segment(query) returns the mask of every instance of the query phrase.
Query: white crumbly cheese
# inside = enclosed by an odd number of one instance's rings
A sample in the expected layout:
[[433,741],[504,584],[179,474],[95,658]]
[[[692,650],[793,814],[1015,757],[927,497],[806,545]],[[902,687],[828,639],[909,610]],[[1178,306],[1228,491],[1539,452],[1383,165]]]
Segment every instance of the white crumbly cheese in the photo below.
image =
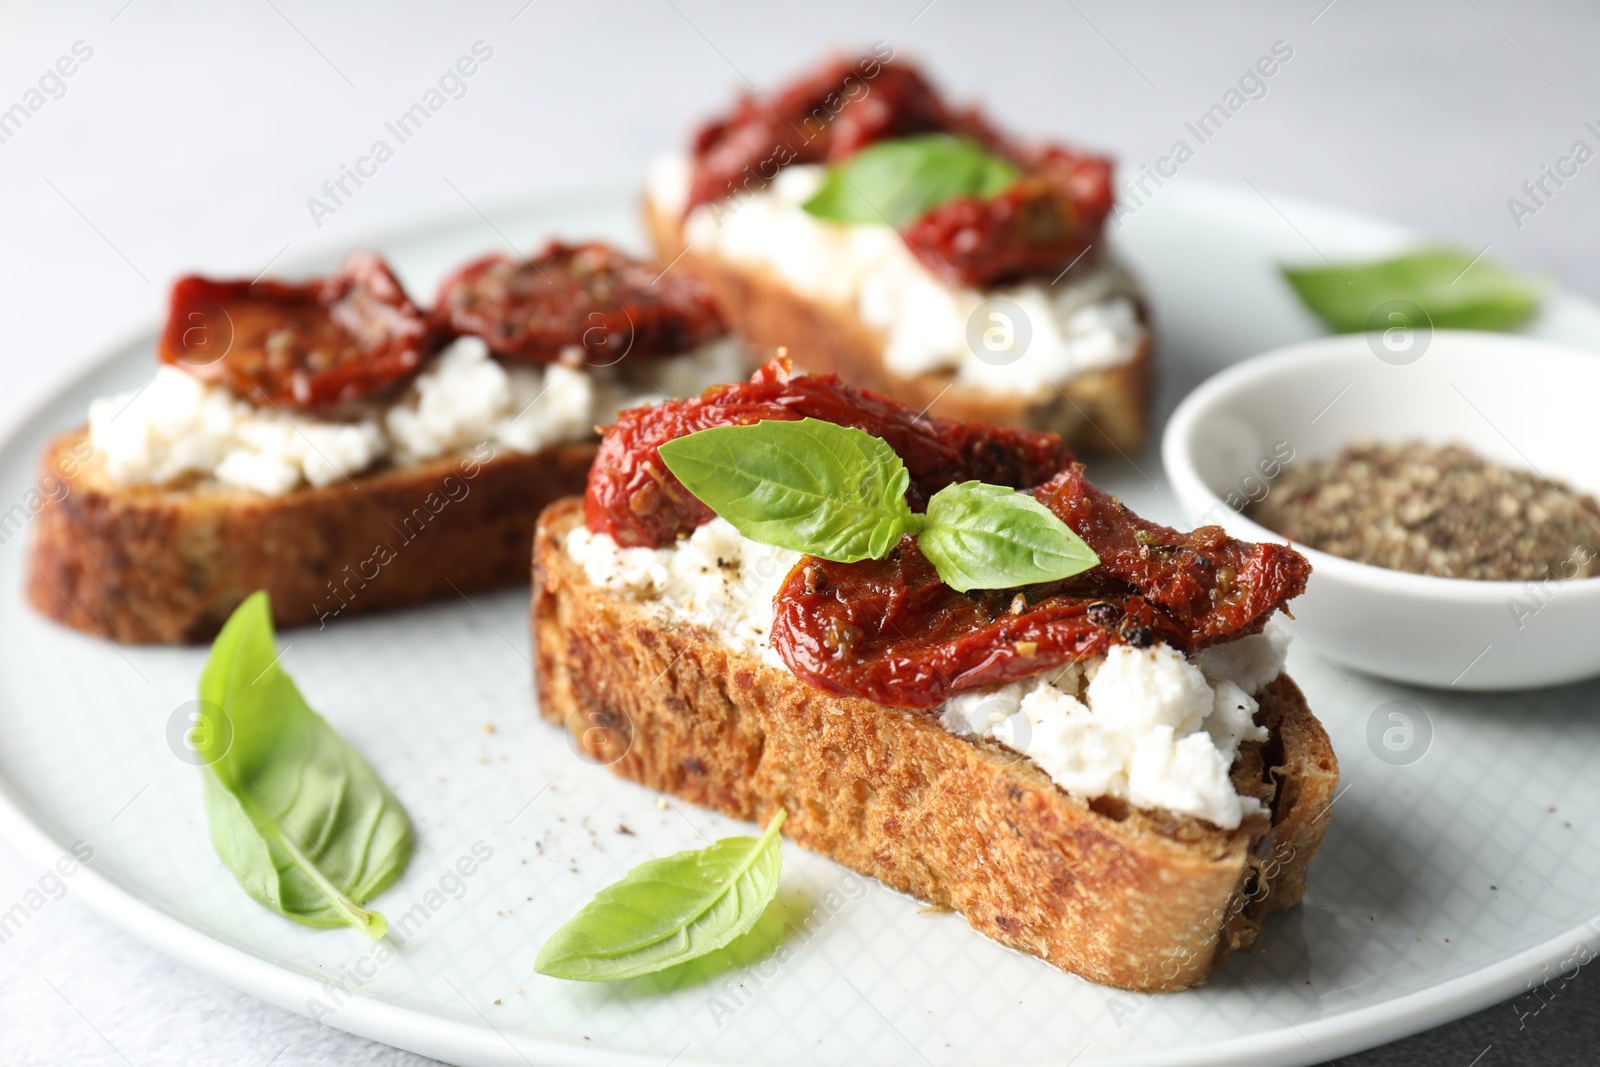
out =
[[743,538],[731,524],[719,517],[701,526],[669,548],[622,548],[607,534],[595,534],[581,526],[568,533],[567,552],[592,584],[644,601],[654,601],[675,620],[704,628],[719,642],[745,652],[761,655],[770,663],[782,665],[770,644],[773,598],[801,555],[790,550],[764,545]]
[[956,696],[944,708],[943,723],[955,733],[992,739],[1029,757],[1068,793],[1084,797],[1119,797],[1140,808],[1156,808],[1204,819],[1226,830],[1238,827],[1245,816],[1261,809],[1258,801],[1238,795],[1229,776],[1241,740],[1265,741],[1268,732],[1252,720],[1258,708],[1256,694],[1282,671],[1289,638],[1274,620],[1264,632],[1201,652],[1196,663],[1163,643],[1144,649],[1115,645],[1101,658],[1064,672]]
[[[1289,638],[1274,620],[1264,633],[1206,651],[1193,662],[1165,644],[1142,649],[1114,645],[1105,656],[1020,682],[956,695],[941,709],[941,723],[956,734],[992,739],[1031,759],[1067,793],[1087,799],[1117,796],[1140,808],[1162,809],[1232,829],[1261,805],[1235,791],[1229,774],[1242,740],[1266,740],[1266,729],[1255,724],[1256,694],[1281,672]],[[785,667],[770,644],[773,596],[801,556],[794,552],[747,541],[726,521],[717,518],[667,549],[621,548],[609,536],[578,527],[568,534],[566,551],[594,585],[651,604],[667,618],[701,627],[714,640]]]
[[307,484],[319,487],[359,474],[384,461],[404,465],[462,451],[485,441],[523,454],[590,437],[596,424],[610,422],[621,408],[697,392],[743,375],[743,345],[729,336],[682,356],[607,368],[510,364],[492,359],[481,339],[465,336],[452,343],[388,405],[359,407],[341,422],[251,404],[219,386],[203,384],[177,368],[165,366],[139,391],[93,401],[89,414],[91,443],[105,458],[107,475],[124,484],[165,484],[187,476],[212,479],[224,486],[277,496]]
[[1257,693],[1280,674],[1293,636],[1288,624],[1275,614],[1261,634],[1204,649],[1196,657],[1196,663],[1212,682],[1231,681],[1251,694]]
[[[782,169],[766,188],[694,208],[684,224],[687,243],[730,260],[773,271],[797,291],[815,299],[844,305],[885,337],[884,365],[905,377],[932,371],[954,372],[959,383],[1003,394],[1033,394],[1087,372],[1129,362],[1146,334],[1138,318],[1134,283],[1105,257],[1094,257],[1052,284],[1033,282],[985,291],[950,285],[934,274],[889,225],[835,223],[812,216],[800,207],[823,181],[823,166],[793,165]],[[985,316],[974,326],[974,316],[985,300],[1006,299],[1021,309],[1031,337],[1022,355],[1003,366],[983,359],[969,340],[969,325],[981,348],[985,329],[1007,329],[1008,323]],[[647,190],[658,210],[680,214],[687,197],[689,162],[681,156],[659,158],[651,168]]]
[[136,392],[93,401],[89,413],[91,444],[105,459],[107,475],[124,484],[163,484],[190,474],[212,476],[225,485],[276,496],[306,482],[320,487],[373,464],[387,454],[387,441],[378,420],[371,418],[332,423],[255,406],[218,387],[205,385],[177,368],[162,365],[150,382]]
[[591,373],[560,364],[538,365],[507,365],[491,358],[484,342],[475,336],[458,339],[415,379],[409,391],[385,413],[384,422],[398,460],[426,459],[457,452],[486,439],[527,454],[590,434],[595,423],[597,388]]

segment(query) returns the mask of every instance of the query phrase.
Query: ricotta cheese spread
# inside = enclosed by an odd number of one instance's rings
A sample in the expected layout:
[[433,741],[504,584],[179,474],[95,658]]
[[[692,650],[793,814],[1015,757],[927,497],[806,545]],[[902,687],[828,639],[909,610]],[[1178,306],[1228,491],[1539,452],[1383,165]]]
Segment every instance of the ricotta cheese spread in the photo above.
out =
[[738,650],[760,656],[771,665],[784,666],[770,642],[773,597],[802,554],[748,540],[724,519],[715,518],[666,549],[620,547],[609,535],[593,533],[581,525],[568,534],[567,551],[592,584],[639,600],[656,602],[676,621],[702,627],[720,642]]
[[277,497],[302,485],[325,486],[388,461],[402,466],[461,451],[484,442],[525,454],[591,437],[595,425],[612,421],[619,410],[671,396],[695,395],[710,386],[741,377],[746,369],[742,342],[729,335],[682,356],[611,367],[517,364],[492,359],[481,338],[457,338],[389,403],[359,406],[339,421],[250,403],[220,386],[204,384],[178,368],[164,365],[140,390],[93,401],[89,413],[90,444],[104,457],[106,474],[120,484],[166,484],[185,477],[212,479],[223,486]]
[[[1132,360],[1147,332],[1138,320],[1136,284],[1105,256],[1093,256],[1052,283],[1032,282],[986,291],[952,285],[939,278],[909,249],[896,229],[886,224],[839,224],[810,215],[801,208],[823,182],[824,166],[791,164],[759,191],[696,207],[685,220],[685,243],[729,260],[773,271],[790,286],[811,298],[844,306],[885,337],[885,367],[906,377],[928,372],[953,372],[958,383],[1002,394],[1033,394],[1089,371],[1114,367]],[[680,216],[687,199],[691,163],[683,156],[656,159],[649,172],[647,191],[656,210]],[[1026,348],[1003,363],[986,348],[988,330],[1000,330],[1001,349],[1020,348],[1023,331],[1028,332]],[[1011,310],[987,302],[999,299],[1015,304],[1023,321]]]
[[[1137,807],[1162,809],[1232,829],[1262,806],[1234,789],[1230,772],[1242,740],[1266,740],[1267,731],[1253,722],[1259,692],[1281,673],[1289,641],[1288,629],[1274,618],[1263,633],[1207,649],[1190,659],[1162,643],[1145,649],[1114,645],[1107,654],[1023,681],[957,694],[940,710],[941,724],[961,736],[993,740],[1030,759],[1067,793],[1086,799],[1118,797]],[[655,605],[667,618],[704,629],[711,638],[787,670],[770,643],[773,597],[801,554],[749,541],[719,517],[668,548],[620,548],[611,537],[580,527],[568,533],[566,551],[594,585]]]
[[1252,721],[1258,707],[1255,695],[1281,672],[1288,643],[1288,632],[1271,623],[1263,633],[1201,651],[1192,661],[1164,643],[1141,649],[1115,644],[1106,654],[1052,673],[998,687],[958,694],[943,708],[942,724],[960,735],[990,739],[1028,757],[1069,794],[1086,798],[1117,797],[1139,807],[1199,817],[1225,829],[1237,828],[1247,815],[1263,809],[1257,800],[1237,794],[1230,773],[1241,741],[1266,741],[1268,731]]

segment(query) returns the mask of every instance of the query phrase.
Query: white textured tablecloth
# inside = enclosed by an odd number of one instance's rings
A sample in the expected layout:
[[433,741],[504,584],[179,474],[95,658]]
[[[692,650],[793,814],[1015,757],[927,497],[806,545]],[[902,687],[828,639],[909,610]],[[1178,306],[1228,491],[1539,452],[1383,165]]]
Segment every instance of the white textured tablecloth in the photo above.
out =
[[[1061,134],[1116,153],[1126,175],[1154,162],[1278,40],[1294,55],[1179,173],[1237,180],[1394,219],[1600,298],[1600,161],[1532,196],[1522,188],[1600,127],[1600,8],[1578,3],[1523,5],[1506,0],[1397,4],[1344,0],[1285,3],[980,5],[964,0],[764,5],[657,0],[622,5],[539,0],[424,5],[257,0],[223,4],[101,0],[91,3],[0,6],[0,112],[24,102],[27,121],[0,126],[0,335],[4,336],[0,426],[134,322],[159,315],[168,279],[185,270],[252,275],[293,250],[435,215],[501,204],[548,190],[639,175],[651,154],[682,144],[691,125],[750,81],[765,88],[831,46],[856,47],[880,39],[921,58],[957,97],[981,96],[1010,128]],[[0,1064],[360,1065],[425,1062],[263,1004],[162,956],[92,914],[68,894],[0,944]],[[1600,1032],[1600,985],[1585,972],[1529,1020],[1505,1005],[1345,1064],[1594,1064]],[[307,206],[392,120],[478,41],[493,51],[454,98],[330,215]],[[0,842],[0,911],[21,897],[40,872]]]

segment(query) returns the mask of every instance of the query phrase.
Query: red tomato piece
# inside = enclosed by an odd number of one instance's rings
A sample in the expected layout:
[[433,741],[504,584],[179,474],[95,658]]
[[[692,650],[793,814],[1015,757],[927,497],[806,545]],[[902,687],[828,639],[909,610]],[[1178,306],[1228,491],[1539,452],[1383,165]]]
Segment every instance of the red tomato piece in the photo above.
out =
[[965,196],[934,207],[905,227],[904,240],[951,283],[982,289],[1032,277],[1052,280],[1099,241],[1113,204],[1111,161],[1054,146],[1039,155],[1040,165],[1029,171],[998,196],[988,200]]
[[838,161],[879,140],[952,130],[957,120],[918,68],[903,62],[891,66],[869,56],[853,61],[835,57],[768,96],[743,95],[729,116],[705,124],[696,136],[693,148],[693,170],[686,209],[763,186],[783,165]]
[[659,268],[627,256],[603,243],[572,245],[552,242],[536,257],[524,260],[504,254],[487,255],[458,269],[443,282],[434,309],[457,333],[481,336],[493,352],[503,357],[545,362],[573,356],[591,365],[609,366],[625,358],[654,358],[684,354],[729,332],[706,287],[681,268],[663,273]]
[[352,254],[334,274],[299,285],[273,281],[218,281],[191,275],[179,279],[172,288],[167,322],[158,344],[158,358],[205,382],[221,385],[253,403],[311,411],[326,410],[388,390],[411,377],[437,349],[443,336],[434,320],[411,301],[383,259],[374,253]]

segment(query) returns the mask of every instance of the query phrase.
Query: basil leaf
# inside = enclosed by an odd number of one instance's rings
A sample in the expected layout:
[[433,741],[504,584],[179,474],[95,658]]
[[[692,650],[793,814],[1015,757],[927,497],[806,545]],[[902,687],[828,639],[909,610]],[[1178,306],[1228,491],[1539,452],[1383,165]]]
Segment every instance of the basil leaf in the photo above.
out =
[[1282,273],[1306,307],[1335,332],[1362,332],[1387,326],[1370,321],[1381,305],[1394,300],[1410,301],[1423,308],[1434,328],[1506,330],[1525,321],[1537,307],[1543,287],[1515,275],[1494,262],[1448,248],[1428,248],[1383,261],[1324,268],[1282,268]]
[[659,447],[664,463],[689,491],[751,540],[839,562],[883,558],[905,533],[914,535],[943,580],[957,590],[1005,588],[1061,579],[1098,565],[1099,559],[1068,526],[1032,497],[1009,488],[973,481],[945,487],[931,499],[925,516],[912,513],[904,498],[910,479],[903,463],[885,441],[857,429],[810,418],[798,421],[764,420],[753,425],[713,427],[675,439]]
[[860,430],[809,418],[797,421],[764,420],[752,425],[714,427],[671,440],[659,448],[664,463],[688,490],[749,539],[839,562],[881,558],[896,544],[903,533],[916,531],[921,522],[905,501],[910,475],[888,443]]
[[236,610],[215,641],[200,680],[201,707],[223,725],[198,735],[194,748],[202,763],[205,802],[213,846],[245,891],[261,905],[313,928],[353,925],[376,940],[388,930],[383,914],[359,906],[389,886],[406,866],[414,847],[412,828],[398,801],[376,776],[369,765],[311,709],[278,661],[267,594],[257,591]]
[[830,167],[820,188],[802,207],[813,216],[844,223],[885,223],[898,227],[910,222],[935,206],[960,197],[992,198],[1007,189],[1020,175],[1017,166],[968,139],[938,133],[878,142],[862,149],[840,163]]
[[552,977],[586,981],[613,981],[652,973],[696,958],[723,947],[751,929],[776,894],[782,860],[778,834],[786,813],[780,808],[760,838],[744,836],[725,838],[702,850],[687,851],[638,865],[619,881],[607,887],[548,939],[536,958],[535,971]]
[[919,547],[946,584],[959,591],[1006,588],[1063,579],[1097,566],[1100,561],[1091,548],[1064,522],[1032,496],[1006,487],[970,481],[945,487],[929,500],[925,526],[918,538]]

